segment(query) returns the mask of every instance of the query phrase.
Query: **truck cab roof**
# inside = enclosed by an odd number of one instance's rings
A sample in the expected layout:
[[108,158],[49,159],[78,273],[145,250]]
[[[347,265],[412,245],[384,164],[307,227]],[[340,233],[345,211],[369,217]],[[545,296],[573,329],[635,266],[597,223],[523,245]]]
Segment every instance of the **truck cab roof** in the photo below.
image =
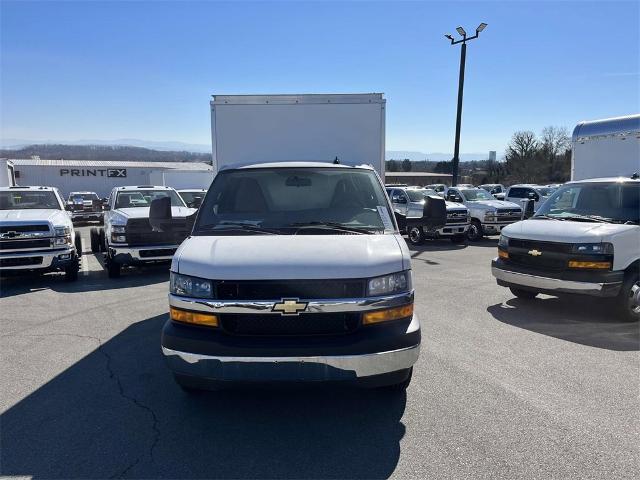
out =
[[21,190],[42,191],[53,191],[57,190],[53,187],[45,186],[11,186],[7,187],[0,187],[0,191],[10,191]]
[[340,163],[326,162],[294,161],[283,161],[281,162],[276,162],[260,163],[227,165],[220,168],[220,171],[235,169],[244,169],[263,168],[267,169],[280,168],[344,168],[348,169],[356,168],[360,169],[375,170],[371,165],[349,165]]
[[140,186],[120,186],[115,188],[116,191],[121,191],[142,190],[146,189],[153,190],[173,190],[173,188],[172,187],[164,186],[142,185]]
[[625,177],[609,177],[595,178],[580,180],[570,181],[565,184],[586,183],[636,183],[640,182],[640,177],[636,174]]

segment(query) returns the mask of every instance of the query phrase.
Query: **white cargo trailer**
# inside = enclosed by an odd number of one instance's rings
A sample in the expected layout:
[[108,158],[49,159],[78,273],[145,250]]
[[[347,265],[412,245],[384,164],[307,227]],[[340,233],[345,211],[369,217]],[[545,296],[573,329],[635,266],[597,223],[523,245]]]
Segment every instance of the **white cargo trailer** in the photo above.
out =
[[226,165],[292,161],[318,161],[331,162],[337,157],[342,165],[371,165],[384,178],[385,130],[385,100],[382,93],[367,94],[312,94],[290,95],[214,95],[211,104],[213,166],[215,171]]
[[158,170],[150,173],[150,185],[157,185],[168,186],[177,190],[182,189],[208,189],[215,175],[212,170],[200,171],[184,170]]
[[581,122],[575,127],[572,138],[572,156],[571,179],[576,180],[603,177],[627,176],[640,171],[640,114],[599,120]]

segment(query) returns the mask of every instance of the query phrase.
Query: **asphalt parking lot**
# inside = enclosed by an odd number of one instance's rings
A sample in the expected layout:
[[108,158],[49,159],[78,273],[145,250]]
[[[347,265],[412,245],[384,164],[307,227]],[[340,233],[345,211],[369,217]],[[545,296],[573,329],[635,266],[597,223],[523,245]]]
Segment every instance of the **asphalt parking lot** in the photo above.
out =
[[[495,254],[497,238],[464,247],[440,240],[412,250],[417,312],[424,328],[422,353],[407,395],[370,390],[296,389],[215,392],[192,397],[183,393],[174,383],[164,364],[159,345],[160,328],[167,318],[168,268],[158,267],[127,271],[120,279],[108,279],[97,257],[85,252],[79,282],[66,284],[61,276],[4,279],[1,284],[1,361],[0,474],[44,478],[427,478],[439,477],[552,478],[636,478],[640,467],[640,351],[640,325],[617,322],[605,306],[591,300],[542,297],[529,303],[515,299],[508,290],[495,285],[488,263]],[[88,228],[82,228],[87,251]]]

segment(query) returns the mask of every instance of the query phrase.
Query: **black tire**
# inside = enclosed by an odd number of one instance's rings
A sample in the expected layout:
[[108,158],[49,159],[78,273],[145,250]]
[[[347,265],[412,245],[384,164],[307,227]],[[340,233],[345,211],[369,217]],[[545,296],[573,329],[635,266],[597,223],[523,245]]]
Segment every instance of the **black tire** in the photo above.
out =
[[78,279],[79,267],[79,260],[75,258],[75,261],[70,265],[64,269],[65,277],[65,281],[72,282],[72,281],[76,281]]
[[423,227],[415,226],[413,227],[409,227],[407,231],[407,238],[410,244],[415,245],[420,245],[424,242],[425,238]]
[[83,252],[82,241],[81,237],[80,232],[75,232],[74,239],[74,243],[76,250],[76,251],[78,258],[81,258]]
[[467,232],[467,238],[473,242],[481,240],[483,238],[484,234],[481,223],[478,219],[472,219],[471,223]]
[[119,278],[121,274],[121,264],[118,263],[109,258],[107,258],[106,265],[108,276],[110,278]]
[[462,244],[466,242],[466,236],[463,234],[457,234],[450,237],[450,241],[455,244]]
[[400,382],[382,387],[385,391],[400,392],[404,392],[409,386],[411,382],[412,376],[413,367],[406,370],[407,372],[406,378]]
[[518,288],[514,287],[509,287],[512,294],[518,298],[520,299],[527,300],[531,300],[535,298],[538,294],[537,292]]
[[99,243],[100,249],[102,252],[106,252],[107,250],[105,235],[104,229],[100,228],[98,231],[99,237]]
[[93,226],[90,230],[90,234],[91,252],[95,254],[100,252],[101,250],[99,233],[97,228]]
[[640,277],[639,273],[635,272],[627,275],[624,282],[619,295],[616,299],[618,313],[618,317],[624,321],[633,322],[638,322],[640,319]]

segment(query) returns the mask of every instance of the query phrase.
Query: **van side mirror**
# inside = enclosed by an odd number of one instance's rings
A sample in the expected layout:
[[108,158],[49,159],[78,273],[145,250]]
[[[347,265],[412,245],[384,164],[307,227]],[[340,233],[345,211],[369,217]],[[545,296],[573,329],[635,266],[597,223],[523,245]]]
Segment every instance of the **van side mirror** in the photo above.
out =
[[534,214],[534,205],[535,201],[532,199],[528,199],[524,201],[523,218],[526,219],[531,218]]
[[167,232],[171,230],[171,222],[172,218],[171,205],[171,198],[167,196],[165,197],[157,198],[152,201],[150,205],[149,217],[149,221],[153,231],[158,232]]
[[199,208],[201,205],[203,200],[202,197],[194,197],[192,201],[187,205],[190,208]]

